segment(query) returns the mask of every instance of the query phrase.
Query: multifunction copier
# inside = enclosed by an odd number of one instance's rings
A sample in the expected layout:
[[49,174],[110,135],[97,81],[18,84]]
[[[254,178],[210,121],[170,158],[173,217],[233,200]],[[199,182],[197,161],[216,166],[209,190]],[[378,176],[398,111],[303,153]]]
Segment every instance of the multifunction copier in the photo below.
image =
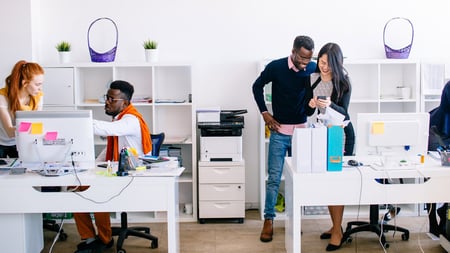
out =
[[198,127],[200,130],[200,161],[242,161],[242,129],[244,126],[244,118],[241,114],[247,113],[247,110],[222,110],[220,113],[220,122],[198,122]]

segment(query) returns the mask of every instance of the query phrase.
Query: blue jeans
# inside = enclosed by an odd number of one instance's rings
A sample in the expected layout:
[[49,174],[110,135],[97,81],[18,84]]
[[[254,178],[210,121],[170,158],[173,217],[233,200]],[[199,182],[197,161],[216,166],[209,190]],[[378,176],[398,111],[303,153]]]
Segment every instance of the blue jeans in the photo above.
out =
[[271,131],[268,154],[268,179],[266,185],[266,194],[264,214],[264,219],[273,219],[275,216],[275,211],[274,207],[276,203],[279,190],[280,184],[286,153],[291,157],[291,142],[292,136],[288,135],[281,134],[277,132]]

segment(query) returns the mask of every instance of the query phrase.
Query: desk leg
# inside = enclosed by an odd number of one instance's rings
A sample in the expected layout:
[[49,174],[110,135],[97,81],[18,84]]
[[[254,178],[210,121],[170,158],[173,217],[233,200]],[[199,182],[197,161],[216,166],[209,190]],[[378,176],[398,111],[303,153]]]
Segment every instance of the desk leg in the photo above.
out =
[[2,227],[0,230],[1,246],[1,252],[28,253],[32,253],[41,252],[44,246],[43,237],[43,231],[42,216],[41,212],[36,214],[0,214],[0,223]]
[[285,211],[286,215],[285,224],[285,247],[287,253],[294,253],[301,252],[301,207],[298,200],[298,191],[293,183],[293,179],[289,173],[285,173],[285,201],[286,207]]
[[173,187],[169,187],[170,190],[169,195],[173,197],[171,197],[168,202],[167,218],[168,234],[168,253],[179,253],[179,247],[180,243],[179,236],[179,223],[177,222],[178,216],[178,185],[174,180],[172,181]]

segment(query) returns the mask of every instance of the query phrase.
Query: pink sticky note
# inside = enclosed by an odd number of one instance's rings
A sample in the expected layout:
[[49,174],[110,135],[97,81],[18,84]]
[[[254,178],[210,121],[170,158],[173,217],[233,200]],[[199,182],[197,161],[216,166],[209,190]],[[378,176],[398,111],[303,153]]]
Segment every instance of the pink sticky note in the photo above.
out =
[[47,132],[45,136],[45,140],[56,140],[57,138],[57,132]]
[[30,122],[21,122],[18,129],[19,132],[28,132],[30,128],[31,124]]

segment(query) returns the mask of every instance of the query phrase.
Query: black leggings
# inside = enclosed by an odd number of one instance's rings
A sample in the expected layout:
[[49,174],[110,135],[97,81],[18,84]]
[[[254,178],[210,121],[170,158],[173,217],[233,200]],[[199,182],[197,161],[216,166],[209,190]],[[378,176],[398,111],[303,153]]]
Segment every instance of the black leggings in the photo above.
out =
[[15,145],[13,146],[6,146],[0,145],[0,158],[16,158],[18,157],[18,153]]

